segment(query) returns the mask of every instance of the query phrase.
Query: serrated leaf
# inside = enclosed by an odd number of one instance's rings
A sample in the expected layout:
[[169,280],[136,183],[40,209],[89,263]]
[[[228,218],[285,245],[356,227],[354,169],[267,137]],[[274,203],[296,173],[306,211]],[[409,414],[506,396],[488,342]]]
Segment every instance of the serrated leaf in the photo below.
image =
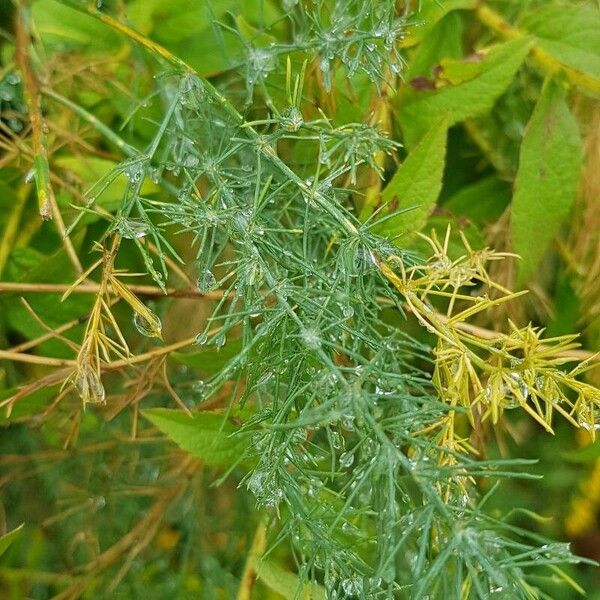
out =
[[474,9],[477,4],[477,0],[445,0],[441,2],[438,0],[422,0],[419,4],[421,9],[414,14],[410,22],[407,26],[407,30],[402,41],[402,47],[408,47],[413,46],[421,42],[442,18],[452,11],[464,9]]
[[212,466],[229,466],[238,462],[250,444],[252,433],[246,432],[236,433],[237,429],[222,413],[210,412],[202,412],[190,417],[178,410],[159,408],[142,411],[143,416],[149,420],[162,432],[184,450],[205,463]]
[[2,556],[10,546],[16,540],[20,534],[24,525],[25,524],[21,524],[21,525],[4,535],[0,537],[0,556]]
[[[448,115],[450,125],[481,114],[491,110],[497,98],[506,90],[530,49],[532,41],[527,38],[519,38],[492,47],[462,61],[464,72],[469,74],[470,78],[454,85],[448,82],[438,89],[435,80],[424,86],[420,80],[418,85],[414,82],[408,84],[399,96],[400,107],[399,114],[406,145],[411,149],[443,114]],[[453,80],[461,80],[459,61],[452,61]],[[473,60],[478,63],[474,69]]]
[[521,20],[520,24],[522,28],[535,35],[538,39],[537,44],[565,65],[600,79],[600,9],[581,6],[570,6],[567,10],[564,6],[550,5],[538,8],[524,15]]
[[268,560],[259,560],[256,565],[257,576],[268,588],[277,593],[287,600],[325,600],[326,596],[325,589],[316,583],[302,583],[297,575],[282,568],[273,562]]
[[521,149],[511,212],[511,232],[514,250],[523,258],[519,265],[519,282],[523,283],[536,267],[561,224],[568,215],[576,192],[582,161],[581,139],[578,125],[566,103],[564,91],[550,81],[544,88],[527,126]]
[[412,54],[404,77],[409,81],[419,76],[429,77],[435,65],[445,58],[459,59],[462,55],[463,22],[459,13],[451,12],[439,21]]
[[[406,245],[418,231],[422,229],[431,210],[435,205],[441,189],[445,162],[447,131],[447,120],[443,119],[434,126],[411,152],[383,191],[381,197],[382,202],[386,207],[381,212],[382,225],[374,228],[376,232],[390,238],[401,236],[395,241],[400,245]],[[395,212],[399,213],[393,217],[388,216]]]

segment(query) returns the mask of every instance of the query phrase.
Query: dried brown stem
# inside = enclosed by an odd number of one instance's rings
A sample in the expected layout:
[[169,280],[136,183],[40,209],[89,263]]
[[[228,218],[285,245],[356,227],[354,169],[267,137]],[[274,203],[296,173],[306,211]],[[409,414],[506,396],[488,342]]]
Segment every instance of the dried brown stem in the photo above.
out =
[[[19,293],[63,293],[70,289],[70,294],[80,293],[93,294],[97,294],[101,289],[101,284],[93,283],[83,283],[75,287],[69,284],[29,283],[7,282],[0,282],[0,293],[18,292]],[[209,300],[220,300],[226,292],[221,290],[205,293],[193,288],[168,288],[165,293],[161,288],[156,286],[144,285],[127,285],[128,289],[133,293],[137,295],[149,297],[162,297],[166,296],[180,298],[203,298]]]
[[265,551],[266,545],[266,526],[263,520],[261,520],[256,530],[251,547],[249,551],[242,576],[238,590],[236,600],[251,600],[252,596],[252,592],[257,575],[256,564]]

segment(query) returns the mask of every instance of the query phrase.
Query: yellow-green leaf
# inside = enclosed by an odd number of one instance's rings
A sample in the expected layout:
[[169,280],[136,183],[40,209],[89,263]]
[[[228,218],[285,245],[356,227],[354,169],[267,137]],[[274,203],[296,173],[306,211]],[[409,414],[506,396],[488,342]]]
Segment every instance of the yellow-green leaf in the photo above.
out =
[[4,553],[17,538],[20,534],[24,525],[25,524],[21,524],[21,525],[4,535],[0,537],[0,555],[1,557]]
[[511,210],[511,231],[514,250],[523,257],[519,267],[519,279],[521,283],[531,274],[538,264],[552,239],[556,236],[560,226],[568,215],[576,192],[582,161],[582,150],[579,128],[566,103],[564,90],[549,81],[545,86],[527,127],[521,148],[519,164]]
[[444,58],[457,59],[463,55],[462,42],[464,26],[460,13],[452,12],[439,21],[415,50],[410,58],[405,75],[405,79],[410,80],[420,76],[429,77],[435,65]]
[[287,600],[325,600],[326,596],[324,588],[314,582],[308,583],[302,583],[297,575],[286,570],[280,567],[273,562],[267,560],[257,561],[256,568],[257,576],[268,588],[277,593]]
[[409,243],[413,236],[424,227],[430,212],[435,205],[441,189],[445,162],[447,129],[447,119],[442,119],[429,131],[411,152],[383,191],[381,199],[384,207],[380,214],[382,225],[373,229],[389,238],[397,238],[396,243],[403,246]]
[[475,8],[477,4],[477,0],[445,0],[441,2],[438,0],[421,0],[420,4],[420,10],[414,14],[410,22],[407,27],[407,31],[401,44],[405,47],[413,46],[421,42],[424,38],[444,16],[454,10],[469,9]]
[[520,26],[537,37],[537,44],[544,50],[569,67],[590,75],[600,80],[600,10],[596,8],[580,6],[570,6],[567,10],[564,6],[554,5],[548,5],[536,9],[526,14],[521,21]]
[[[452,61],[452,79],[459,82],[453,85],[450,81],[437,90],[437,81],[432,81],[426,86],[422,80],[409,82],[405,89],[398,95],[400,105],[399,116],[406,144],[409,148],[414,146],[425,133],[444,114],[448,115],[450,125],[487,112],[491,110],[496,100],[507,88],[529,51],[532,42],[527,38],[519,38],[492,47],[462,61],[463,76],[461,77],[461,65],[459,61]],[[478,62],[474,67],[473,60]]]

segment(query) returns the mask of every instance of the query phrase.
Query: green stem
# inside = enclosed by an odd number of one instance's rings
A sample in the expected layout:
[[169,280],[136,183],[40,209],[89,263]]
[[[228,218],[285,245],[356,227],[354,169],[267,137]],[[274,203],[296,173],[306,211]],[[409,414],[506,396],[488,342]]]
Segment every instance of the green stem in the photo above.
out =
[[283,175],[314,200],[318,205],[343,226],[347,233],[353,236],[358,235],[358,230],[355,224],[340,210],[336,206],[332,205],[324,195],[307,184],[277,156],[271,146],[265,143],[262,137],[253,127],[249,125],[229,100],[224,96],[204,77],[198,74],[194,68],[162,46],[144,36],[130,27],[107,15],[89,7],[85,10],[78,6],[77,9],[90,15],[144,47],[155,55],[167,61],[187,74],[197,77],[202,83],[205,91],[225,112],[238,126],[242,127],[251,140],[255,141],[260,154]]
[[41,91],[46,96],[56,101],[71,110],[91,125],[109,141],[112,143],[127,156],[131,158],[140,154],[135,148],[128,144],[101,121],[96,117],[82,107],[48,87],[44,87]]

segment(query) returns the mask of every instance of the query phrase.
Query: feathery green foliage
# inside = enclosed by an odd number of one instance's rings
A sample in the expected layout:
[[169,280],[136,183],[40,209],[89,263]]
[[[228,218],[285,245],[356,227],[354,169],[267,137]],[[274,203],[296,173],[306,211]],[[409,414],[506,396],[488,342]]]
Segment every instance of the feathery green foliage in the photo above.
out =
[[[593,435],[600,425],[600,391],[583,378],[595,365],[592,353],[578,351],[573,329],[544,336],[542,323],[525,325],[502,317],[501,308],[517,305],[522,295],[508,289],[533,273],[574,202],[582,151],[577,119],[559,86],[592,97],[598,93],[598,76],[579,53],[575,29],[569,52],[531,14],[517,27],[513,3],[438,2],[399,3],[394,0],[327,0],[235,3],[103,2],[40,0],[16,5],[16,24],[40,43],[20,43],[0,85],[9,115],[3,127],[7,148],[21,150],[18,127],[36,127],[32,110],[23,103],[17,70],[48,69],[53,77],[37,82],[55,145],[42,148],[56,174],[55,233],[45,229],[27,253],[15,253],[19,216],[3,220],[11,241],[0,247],[0,257],[14,283],[48,281],[64,292],[62,305],[46,295],[8,311],[5,339],[16,331],[32,342],[7,350],[5,408],[15,454],[28,434],[17,423],[42,424],[49,443],[68,448],[110,426],[118,449],[128,425],[137,457],[130,485],[113,445],[107,452],[105,473],[115,473],[124,489],[147,487],[152,505],[127,505],[117,542],[80,524],[80,537],[72,537],[69,573],[32,585],[36,597],[83,598],[116,593],[137,597],[139,558],[169,518],[186,540],[173,585],[157,588],[156,595],[248,598],[257,575],[256,594],[339,599],[552,598],[555,589],[579,589],[567,570],[592,561],[574,555],[567,543],[550,541],[527,520],[489,507],[509,480],[538,480],[529,458],[505,458],[483,438],[519,413],[540,436],[568,424]],[[470,207],[455,219],[443,203],[468,189],[471,181],[451,181],[464,131],[470,133],[497,191],[499,178],[517,179],[508,235],[526,258],[520,281],[505,282],[497,271],[515,260],[510,247],[490,249],[483,229],[505,208],[505,196],[471,218]],[[230,507],[231,539],[216,552],[195,543],[194,514],[213,521],[223,515],[218,502]],[[472,54],[447,56],[436,35],[456,19],[471,25],[481,38]],[[112,78],[62,90],[53,55],[70,61],[64,72],[76,73],[79,62]],[[193,297],[203,308],[199,318],[186,309],[181,337],[172,336],[168,298]],[[44,521],[45,528],[73,513],[101,511],[107,500],[98,481],[95,493]],[[523,113],[530,117],[518,163],[510,139]],[[14,598],[26,573],[0,569]],[[574,19],[597,18],[597,9],[573,4]],[[64,134],[64,115],[78,118],[77,140]],[[104,71],[115,43],[128,60]],[[75,473],[85,465],[85,455],[74,452],[66,469]],[[39,262],[47,235],[61,250]],[[247,536],[254,537],[244,566],[236,557]],[[20,362],[50,367],[48,372],[21,373]],[[151,436],[149,422],[183,450]],[[203,472],[221,485],[215,491],[202,481]],[[120,512],[116,493],[109,500],[113,516]],[[70,178],[86,188],[77,199]],[[98,36],[96,68],[89,52]],[[482,318],[500,314],[492,329]],[[492,136],[507,131],[496,148]],[[28,160],[37,153],[33,135]],[[209,41],[217,48],[205,61]],[[559,140],[567,127],[569,147]]]

